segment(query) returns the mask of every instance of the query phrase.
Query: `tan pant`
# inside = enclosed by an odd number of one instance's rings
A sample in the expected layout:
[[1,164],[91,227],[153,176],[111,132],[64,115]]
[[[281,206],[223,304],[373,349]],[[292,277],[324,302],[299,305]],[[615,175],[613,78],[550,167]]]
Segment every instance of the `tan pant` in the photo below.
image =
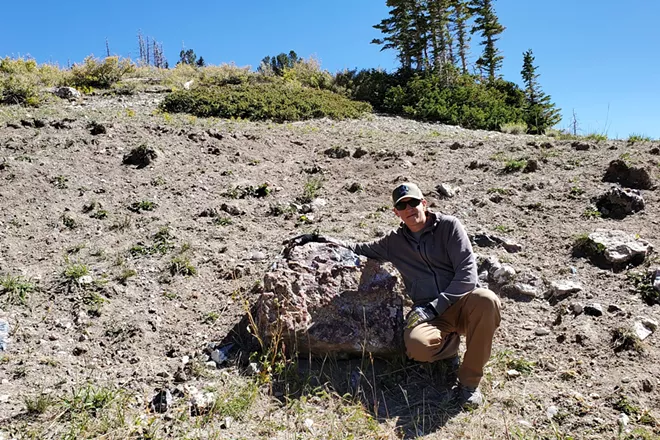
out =
[[500,314],[501,304],[499,298],[490,290],[478,288],[467,294],[456,303],[448,308],[442,315],[429,322],[421,324],[404,332],[404,340],[408,357],[421,362],[432,362],[452,357],[457,354],[461,338],[457,335],[447,338],[449,334],[455,332],[466,336],[466,343],[467,349],[458,372],[458,378],[461,384],[471,387],[477,387],[483,375],[483,368],[490,358],[493,335],[500,323]]

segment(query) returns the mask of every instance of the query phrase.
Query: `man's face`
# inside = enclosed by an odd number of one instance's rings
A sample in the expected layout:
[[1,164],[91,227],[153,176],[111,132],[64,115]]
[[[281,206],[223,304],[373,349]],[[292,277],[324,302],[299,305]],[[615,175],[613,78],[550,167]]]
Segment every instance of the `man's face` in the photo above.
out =
[[[404,198],[398,203],[406,202],[404,209],[398,209],[394,206],[394,212],[408,227],[411,231],[416,232],[420,230],[424,227],[426,220],[425,210],[428,202],[424,199],[420,200],[409,198]],[[411,206],[408,202],[412,200],[412,204],[419,202],[416,206]]]

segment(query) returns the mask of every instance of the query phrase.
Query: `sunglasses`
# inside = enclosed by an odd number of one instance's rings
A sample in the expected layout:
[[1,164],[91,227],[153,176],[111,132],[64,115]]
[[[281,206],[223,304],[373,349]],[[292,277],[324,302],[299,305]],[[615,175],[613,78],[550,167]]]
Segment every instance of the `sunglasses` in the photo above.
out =
[[408,206],[413,207],[413,208],[418,206],[421,202],[421,200],[417,199],[411,199],[407,201],[401,201],[395,204],[394,206],[397,210],[401,211],[405,210]]

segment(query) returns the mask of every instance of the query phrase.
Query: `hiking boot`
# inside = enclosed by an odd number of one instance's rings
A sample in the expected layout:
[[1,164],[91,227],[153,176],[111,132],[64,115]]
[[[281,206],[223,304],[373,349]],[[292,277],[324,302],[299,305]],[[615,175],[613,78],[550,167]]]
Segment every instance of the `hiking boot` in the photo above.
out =
[[478,387],[471,387],[465,386],[460,383],[453,388],[455,398],[458,404],[464,409],[475,409],[483,405],[484,401],[483,395]]

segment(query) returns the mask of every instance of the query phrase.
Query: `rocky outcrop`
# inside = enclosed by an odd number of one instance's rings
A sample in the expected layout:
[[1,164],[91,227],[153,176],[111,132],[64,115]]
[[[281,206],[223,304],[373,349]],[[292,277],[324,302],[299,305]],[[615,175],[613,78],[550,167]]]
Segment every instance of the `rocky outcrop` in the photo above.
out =
[[402,349],[403,317],[402,284],[392,266],[365,259],[344,248],[324,243],[308,243],[294,248],[274,264],[264,277],[264,290],[258,302],[257,313],[259,330],[263,339],[270,340],[277,335],[282,337],[286,347],[299,353],[346,355],[362,355],[365,351],[384,356],[400,353]]

